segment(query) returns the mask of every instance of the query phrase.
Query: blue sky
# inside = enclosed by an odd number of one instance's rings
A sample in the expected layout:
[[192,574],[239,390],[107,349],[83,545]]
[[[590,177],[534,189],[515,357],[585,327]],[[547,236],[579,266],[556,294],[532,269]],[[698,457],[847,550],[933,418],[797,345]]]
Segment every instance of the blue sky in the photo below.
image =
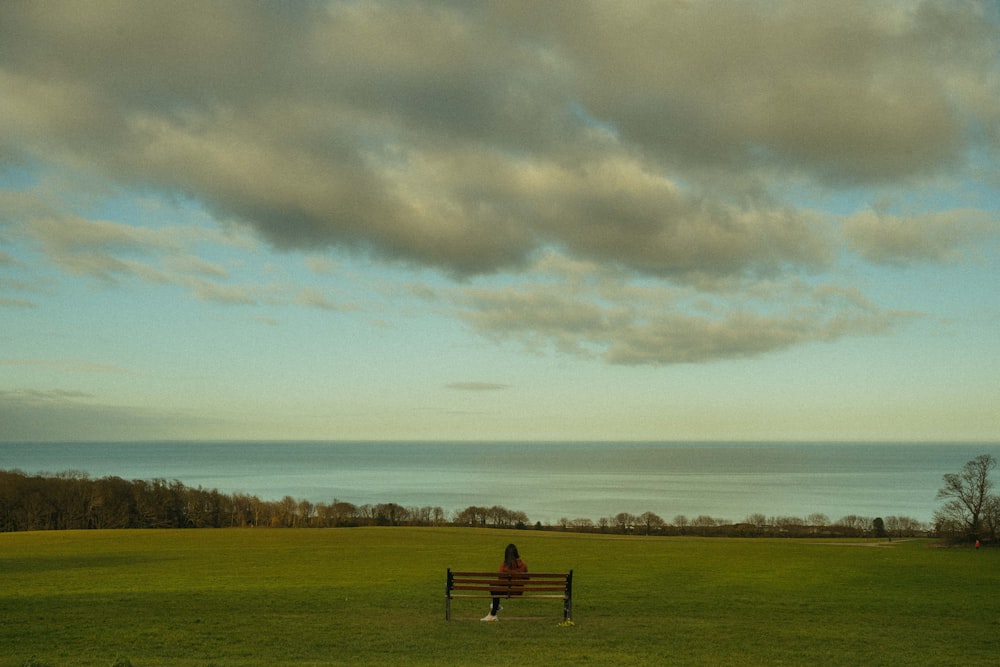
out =
[[708,2],[393,3],[7,3],[0,7],[0,395],[0,440],[221,438],[225,439],[1000,440],[1000,13],[992,2]]

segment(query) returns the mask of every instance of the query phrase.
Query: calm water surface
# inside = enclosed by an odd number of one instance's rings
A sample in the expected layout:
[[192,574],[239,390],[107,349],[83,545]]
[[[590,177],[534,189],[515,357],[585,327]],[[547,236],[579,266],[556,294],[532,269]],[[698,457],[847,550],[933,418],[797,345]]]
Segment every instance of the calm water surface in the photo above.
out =
[[80,470],[93,477],[116,476],[128,479],[175,479],[191,487],[215,488],[225,493],[246,492],[271,501],[287,496],[316,502],[347,501],[357,504],[393,502],[409,507],[438,506],[450,512],[472,505],[498,505],[525,512],[532,522],[555,523],[561,518],[609,518],[620,512],[639,514],[651,510],[668,521],[679,515],[741,521],[751,514],[803,517],[820,512],[835,520],[850,513],[869,517],[897,515],[928,522],[941,503],[934,498],[945,473],[958,472],[966,461],[987,452],[1000,460],[1000,444],[667,443],[210,442],[131,443],[0,443],[0,469],[18,469],[28,473]]

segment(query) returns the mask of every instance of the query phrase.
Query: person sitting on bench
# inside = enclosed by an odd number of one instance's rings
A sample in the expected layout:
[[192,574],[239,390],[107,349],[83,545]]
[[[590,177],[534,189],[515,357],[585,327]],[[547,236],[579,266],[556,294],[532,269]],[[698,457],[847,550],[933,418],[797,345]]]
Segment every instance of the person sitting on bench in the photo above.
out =
[[[504,556],[504,560],[499,569],[499,573],[524,573],[528,572],[527,566],[520,557],[517,548],[514,544],[508,544],[505,550]],[[492,599],[491,609],[488,615],[480,620],[490,622],[499,620],[497,615],[501,608],[500,603],[500,597],[494,596]]]

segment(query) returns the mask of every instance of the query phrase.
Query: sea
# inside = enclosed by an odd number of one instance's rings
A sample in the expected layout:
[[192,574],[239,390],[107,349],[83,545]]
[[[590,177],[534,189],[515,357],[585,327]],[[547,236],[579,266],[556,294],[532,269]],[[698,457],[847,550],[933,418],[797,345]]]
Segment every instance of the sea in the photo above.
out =
[[0,469],[35,474],[82,472],[93,478],[114,476],[129,479],[181,481],[185,486],[254,495],[266,501],[290,497],[315,503],[341,501],[361,505],[393,502],[406,507],[439,507],[450,513],[472,506],[500,506],[527,514],[530,523],[556,524],[565,519],[599,519],[622,513],[654,513],[670,523],[680,516],[690,519],[706,516],[725,522],[740,522],[757,513],[769,518],[825,515],[832,521],[852,515],[870,518],[898,516],[929,523],[942,502],[935,497],[946,473],[958,473],[965,463],[984,453],[1000,459],[1000,443],[541,442],[159,441],[155,442],[120,442],[0,443]]

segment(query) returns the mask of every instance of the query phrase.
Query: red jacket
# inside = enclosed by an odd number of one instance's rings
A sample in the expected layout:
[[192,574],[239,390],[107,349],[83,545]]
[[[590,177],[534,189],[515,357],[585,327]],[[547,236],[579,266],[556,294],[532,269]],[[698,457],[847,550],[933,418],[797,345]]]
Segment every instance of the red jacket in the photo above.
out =
[[519,572],[524,573],[528,572],[527,565],[519,557],[515,562],[513,566],[508,565],[506,562],[502,563],[498,572],[504,573],[511,572]]
[[[490,592],[495,596],[517,596],[523,593],[522,589],[523,585],[516,582],[517,577],[502,577],[498,583],[503,587]],[[502,563],[499,570],[500,574],[513,573],[527,573],[528,569],[526,565],[521,559],[517,559],[513,566],[509,566],[506,562]]]

